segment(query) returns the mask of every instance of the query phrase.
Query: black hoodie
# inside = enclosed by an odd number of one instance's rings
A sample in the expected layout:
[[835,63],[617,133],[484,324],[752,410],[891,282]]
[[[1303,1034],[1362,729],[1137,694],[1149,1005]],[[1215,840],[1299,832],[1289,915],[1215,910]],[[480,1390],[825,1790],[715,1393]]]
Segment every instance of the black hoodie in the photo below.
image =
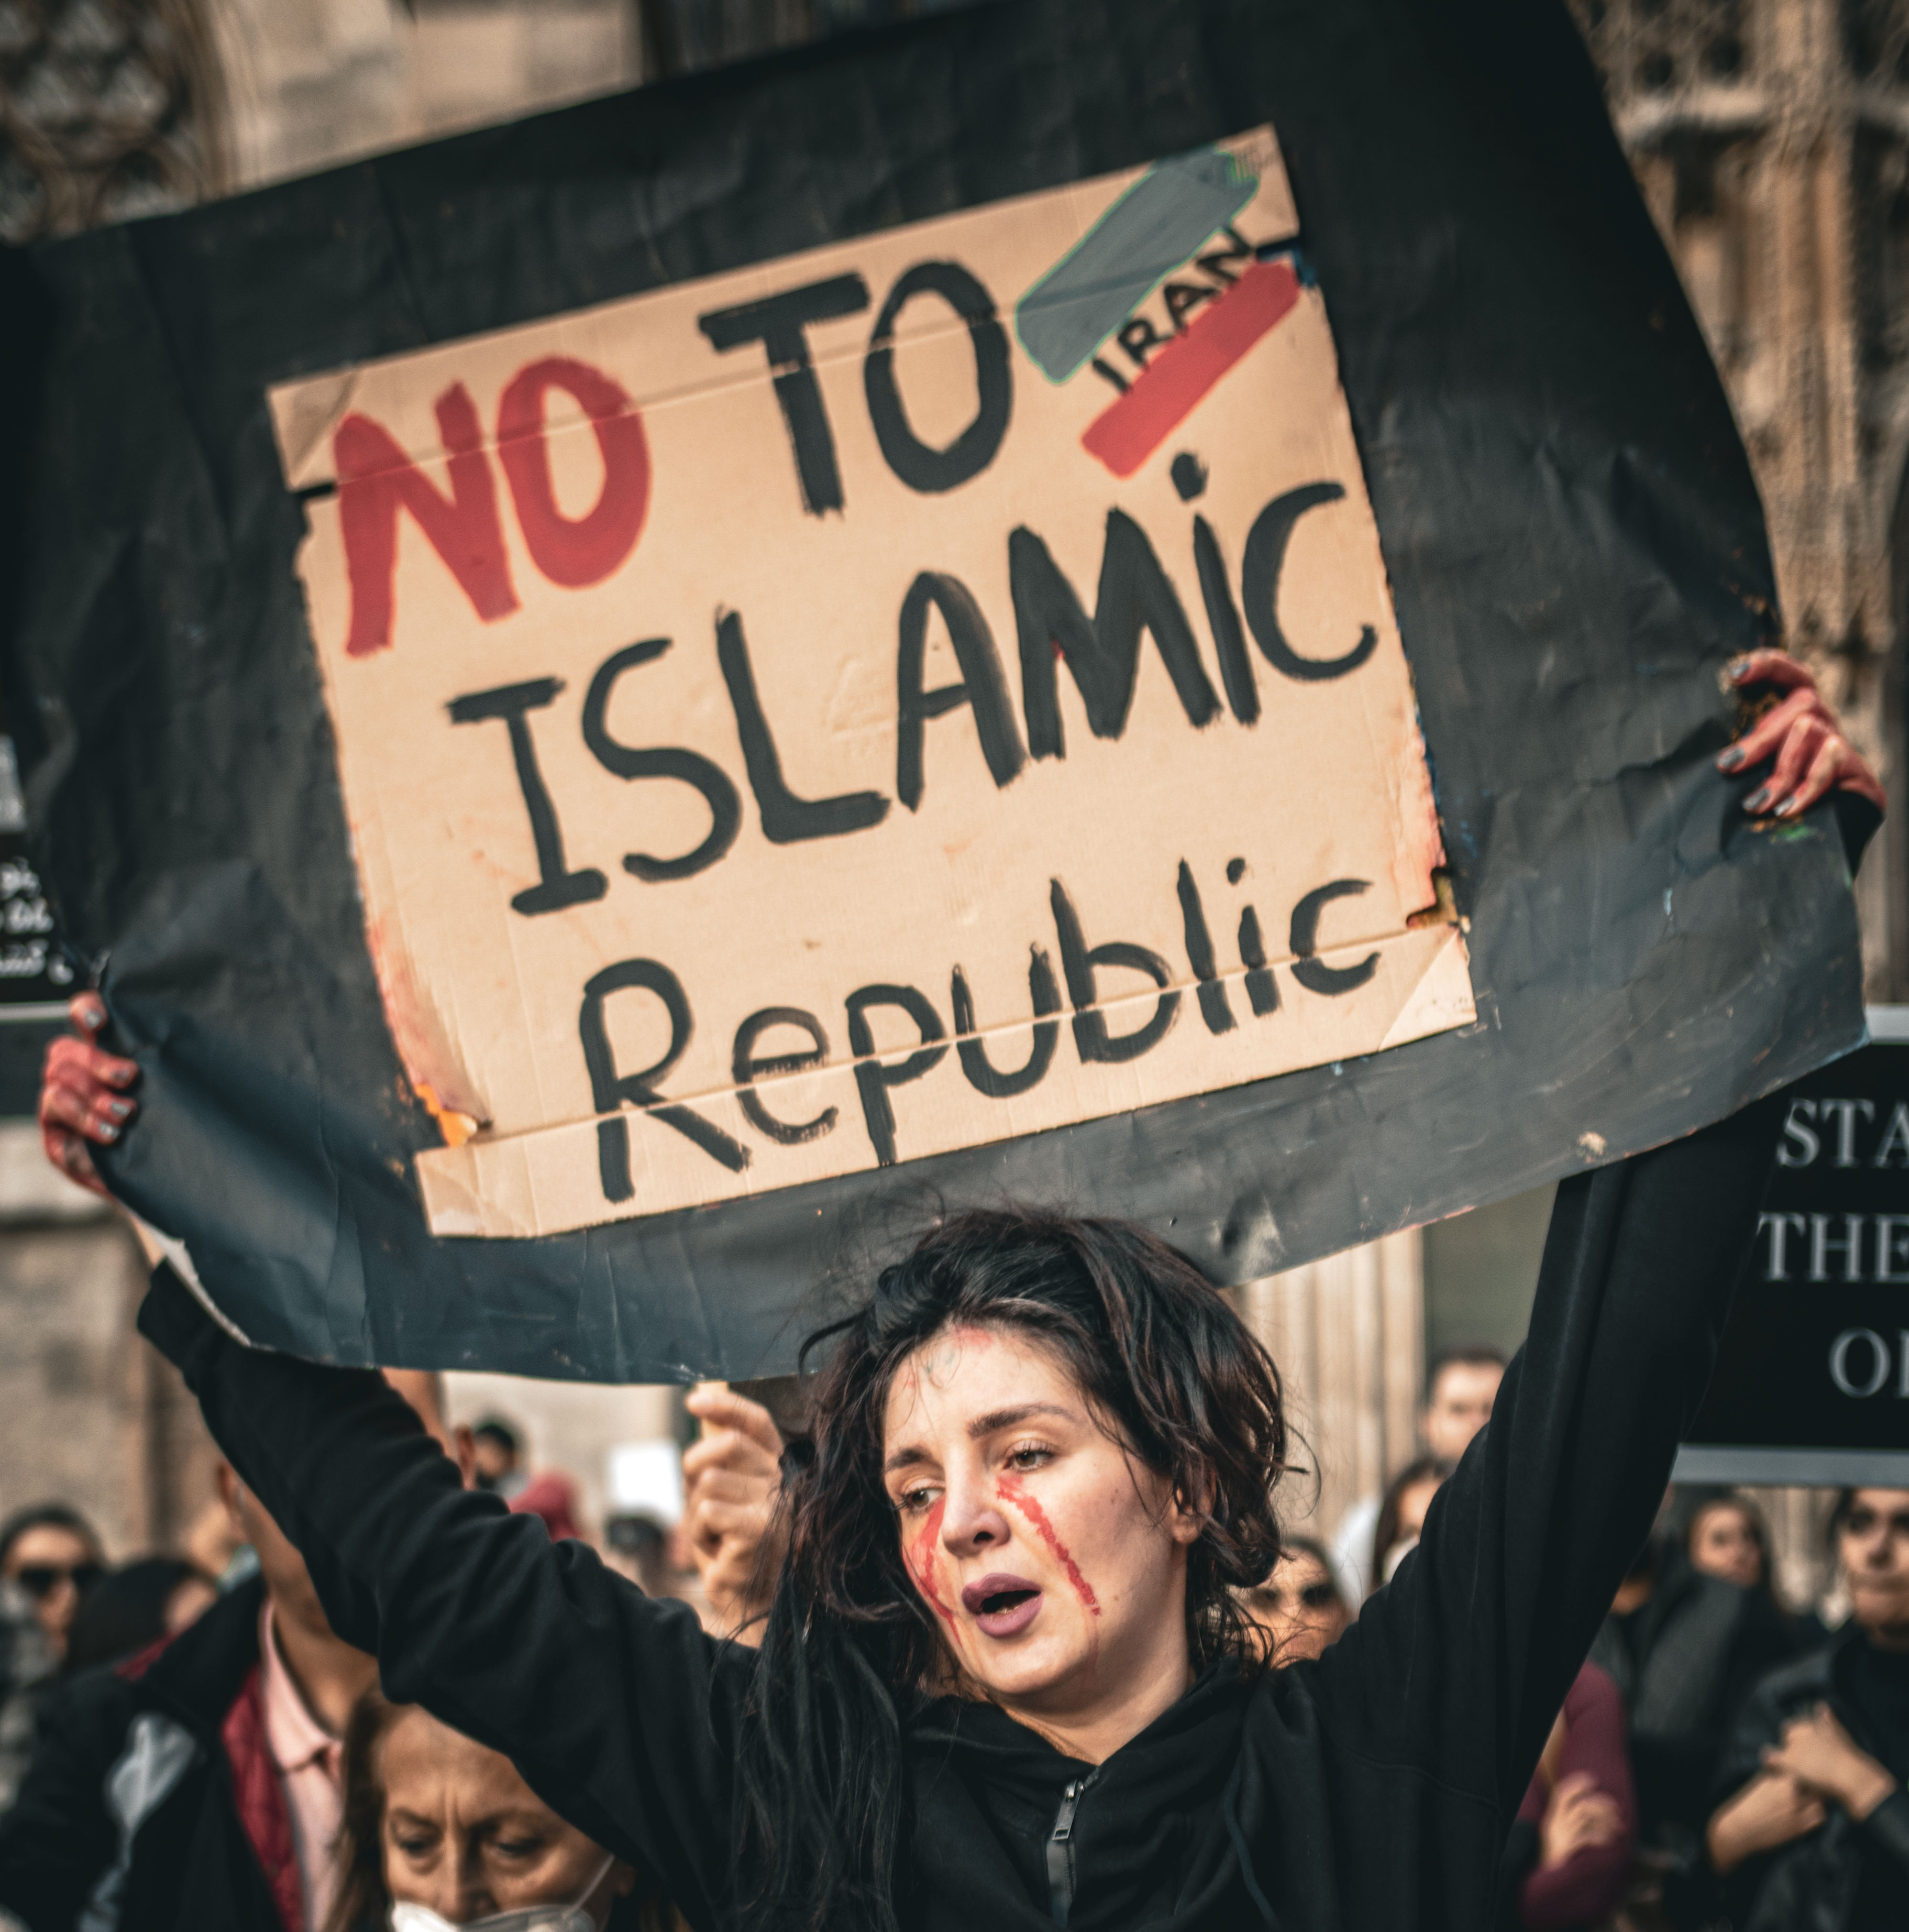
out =
[[[1561,1185],[1527,1342],[1506,1373],[1491,1422],[1434,1502],[1420,1546],[1324,1657],[1247,1682],[1224,1665],[1098,1768],[1072,1762],[992,1706],[928,1704],[907,1733],[913,1827],[902,1903],[904,1924],[928,1932],[1035,1932],[1037,1928],[1372,1929],[1488,1924],[1500,1846],[1561,1701],[1661,1500],[1678,1438],[1703,1390],[1731,1292],[1749,1252],[1781,1108],[1766,1104],[1689,1138]],[[305,1556],[334,1630],[379,1655],[385,1689],[511,1756],[544,1799],[599,1842],[655,1875],[698,1929],[735,1923],[733,1748],[752,1656],[710,1643],[685,1605],[647,1600],[578,1543],[550,1544],[541,1524],[460,1486],[456,1471],[380,1378],[250,1351],[234,1342],[163,1268],[140,1316],[142,1328],[184,1371],[222,1448]]]

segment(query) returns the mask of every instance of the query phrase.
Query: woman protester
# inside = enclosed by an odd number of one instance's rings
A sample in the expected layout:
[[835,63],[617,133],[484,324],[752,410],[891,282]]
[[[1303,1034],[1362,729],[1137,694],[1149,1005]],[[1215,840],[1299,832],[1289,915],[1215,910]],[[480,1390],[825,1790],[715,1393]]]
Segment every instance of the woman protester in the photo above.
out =
[[1607,1673],[1588,1662],[1581,1668],[1560,1711],[1505,1846],[1500,1926],[1506,1932],[1575,1932],[1607,1923],[1628,1891],[1638,1841],[1638,1810],[1626,1748],[1623,1709],[1616,1686]]
[[1691,1511],[1685,1534],[1685,1550],[1693,1569],[1749,1590],[1761,1591],[1774,1600],[1771,1541],[1761,1511],[1747,1498],[1727,1493],[1706,1497]]
[[639,1901],[636,1871],[562,1819],[535,1795],[505,1757],[446,1726],[418,1707],[391,1705],[374,1688],[356,1706],[343,1740],[343,1816],[336,1852],[340,1871],[337,1900],[322,1932],[664,1932],[676,1922],[660,1900]]
[[[686,1606],[648,1600],[587,1551],[469,1492],[380,1377],[247,1350],[163,1268],[141,1314],[142,1328],[182,1370],[221,1446],[304,1552],[337,1629],[377,1652],[385,1690],[509,1756],[540,1797],[596,1842],[658,1880],[696,1928],[1024,1928],[1473,1926],[1491,1919],[1501,1842],[1605,1606],[1651,1520],[1751,1238],[1776,1130],[1769,1106],[1560,1186],[1527,1343],[1506,1375],[1491,1423],[1432,1503],[1419,1548],[1320,1658],[1263,1670],[1236,1592],[1264,1581],[1281,1549],[1272,1501],[1287,1442],[1277,1371],[1229,1305],[1185,1258],[1143,1229],[1032,1209],[952,1214],[877,1278],[866,1303],[825,1330],[806,1454],[790,1461],[783,1502],[788,1543],[760,1651],[712,1644]],[[1791,692],[1727,757],[1731,769],[1776,757],[1755,801],[1791,817],[1836,784],[1880,804],[1880,792],[1797,664],[1758,652],[1736,674]],[[51,1130],[119,1123],[82,1091],[49,1118]]]
[[1829,1646],[1765,1678],[1752,1696],[1720,1766],[1719,1789],[1730,1794],[1710,1819],[1703,1845],[1670,1897],[1680,1923],[1692,1925],[1726,1916],[1740,1932],[1898,1932],[1909,1922],[1909,1490],[1860,1488],[1842,1491],[1831,1526],[1853,1610],[1850,1622]]
[[1455,1469],[1453,1462],[1432,1456],[1419,1458],[1399,1472],[1385,1492],[1375,1523],[1370,1575],[1375,1588],[1389,1581],[1404,1558],[1419,1541],[1431,1501]]
[[1746,1495],[1728,1491],[1701,1496],[1689,1514],[1683,1545],[1692,1570],[1754,1592],[1785,1636],[1794,1655],[1815,1649],[1828,1640],[1830,1632],[1814,1610],[1792,1611],[1776,1591],[1773,1544],[1767,1522],[1758,1504]]
[[1265,1583],[1241,1592],[1242,1604],[1249,1618],[1265,1634],[1269,1661],[1281,1667],[1302,1658],[1315,1659],[1340,1637],[1353,1620],[1353,1610],[1341,1594],[1327,1551],[1313,1538],[1284,1536],[1280,1556]]
[[20,1510],[0,1525],[0,1580],[11,1583],[26,1597],[55,1662],[64,1660],[68,1637],[82,1598],[106,1573],[107,1567],[97,1534],[82,1516],[63,1504],[48,1502]]

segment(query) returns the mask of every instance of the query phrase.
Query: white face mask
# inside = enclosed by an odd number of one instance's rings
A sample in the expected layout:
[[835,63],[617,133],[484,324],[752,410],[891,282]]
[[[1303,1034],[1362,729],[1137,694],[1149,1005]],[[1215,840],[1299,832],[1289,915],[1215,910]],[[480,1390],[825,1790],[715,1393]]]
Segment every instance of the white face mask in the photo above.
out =
[[614,1855],[608,1855],[574,1903],[541,1904],[490,1915],[457,1926],[427,1906],[406,1901],[392,1904],[387,1919],[390,1932],[600,1932],[600,1922],[589,1905],[614,1862]]

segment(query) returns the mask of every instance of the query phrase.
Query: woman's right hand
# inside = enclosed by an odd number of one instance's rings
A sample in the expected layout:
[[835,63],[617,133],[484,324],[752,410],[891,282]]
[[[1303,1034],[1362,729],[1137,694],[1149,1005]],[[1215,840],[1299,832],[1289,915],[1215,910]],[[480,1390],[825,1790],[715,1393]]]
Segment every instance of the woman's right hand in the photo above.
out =
[[1777,1848],[1821,1827],[1827,1814],[1821,1800],[1804,1790],[1794,1778],[1785,1772],[1765,1770],[1713,1815],[1705,1838],[1712,1867],[1719,1876],[1725,1876],[1750,1857]]
[[1590,1772],[1581,1771],[1568,1774],[1554,1788],[1539,1825],[1540,1870],[1563,1864],[1581,1850],[1608,1845],[1622,1835],[1623,1817],[1616,1798],[1599,1786]]
[[49,1162],[68,1178],[104,1198],[111,1198],[92,1161],[88,1142],[109,1145],[117,1141],[137,1111],[138,1102],[129,1093],[139,1077],[136,1063],[103,1052],[92,1042],[108,1022],[107,1010],[97,993],[89,992],[76,996],[68,1005],[76,1036],[58,1038],[49,1046],[43,1064],[38,1112],[43,1149]]

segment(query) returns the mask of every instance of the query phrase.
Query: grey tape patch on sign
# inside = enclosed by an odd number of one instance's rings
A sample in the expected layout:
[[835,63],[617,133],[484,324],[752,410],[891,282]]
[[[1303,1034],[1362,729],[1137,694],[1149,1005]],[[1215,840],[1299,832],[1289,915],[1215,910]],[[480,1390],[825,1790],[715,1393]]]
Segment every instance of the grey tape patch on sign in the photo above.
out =
[[1022,345],[1050,380],[1059,383],[1072,376],[1153,290],[1251,201],[1258,183],[1227,152],[1209,147],[1161,162],[1122,197],[1077,244],[1023,296],[1016,309],[1017,332]]

